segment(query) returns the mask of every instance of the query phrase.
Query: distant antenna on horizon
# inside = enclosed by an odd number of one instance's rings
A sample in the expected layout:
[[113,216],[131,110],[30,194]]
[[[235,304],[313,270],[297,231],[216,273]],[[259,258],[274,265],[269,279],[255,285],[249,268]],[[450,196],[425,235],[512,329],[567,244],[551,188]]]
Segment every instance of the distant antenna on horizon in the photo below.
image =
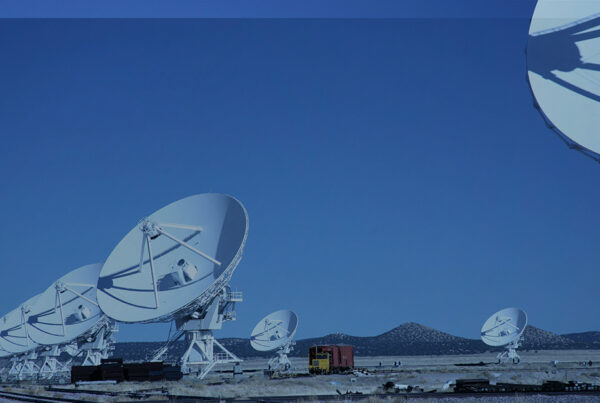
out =
[[504,363],[511,359],[514,364],[520,363],[520,357],[515,351],[521,344],[522,335],[527,324],[527,315],[522,309],[516,308],[506,308],[495,313],[489,317],[482,327],[481,332],[481,339],[486,344],[494,347],[505,346],[506,350],[497,355],[499,363]]
[[252,331],[250,341],[252,347],[258,351],[273,351],[277,350],[277,355],[269,360],[268,365],[269,370],[284,372],[291,369],[291,363],[287,355],[293,350],[294,343],[292,339],[297,329],[298,323],[298,317],[292,310],[279,310],[268,315],[259,322]]

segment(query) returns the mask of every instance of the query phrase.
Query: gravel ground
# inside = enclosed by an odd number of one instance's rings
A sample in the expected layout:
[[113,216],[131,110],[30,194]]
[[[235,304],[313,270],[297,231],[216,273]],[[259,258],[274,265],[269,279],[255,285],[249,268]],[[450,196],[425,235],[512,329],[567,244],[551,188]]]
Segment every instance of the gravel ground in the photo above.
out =
[[[325,395],[331,395],[333,399],[321,401],[349,401],[338,394],[355,393],[370,394],[385,393],[383,386],[387,382],[418,387],[426,391],[435,389],[441,391],[448,381],[463,378],[488,378],[491,383],[500,382],[539,384],[547,380],[567,381],[571,380],[600,384],[600,351],[575,351],[521,352],[522,363],[518,365],[455,366],[459,363],[495,363],[495,354],[451,356],[371,357],[357,357],[355,366],[369,369],[370,374],[365,376],[359,375],[302,376],[290,378],[272,379],[265,376],[262,371],[266,365],[266,359],[244,361],[243,367],[247,371],[242,375],[212,372],[204,381],[190,376],[178,382],[133,383],[127,382],[111,385],[95,385],[79,386],[79,390],[86,389],[122,392],[138,391],[163,388],[171,394],[178,395],[241,399],[251,397]],[[524,396],[468,398],[455,398],[441,392],[439,396],[423,398],[393,395],[388,398],[366,397],[359,401],[369,402],[413,400],[423,402],[590,402],[600,401],[600,396]],[[101,396],[61,393],[61,397],[99,401],[123,401],[127,394],[109,398]],[[47,393],[41,385],[22,385],[18,388],[12,387],[13,391],[26,393],[43,394]],[[293,358],[292,363],[297,373],[306,372],[307,358]],[[166,399],[159,389],[149,400]],[[594,363],[591,367],[582,363],[590,360]],[[231,368],[230,364],[217,369],[226,370]],[[402,362],[401,366],[394,366],[394,362]],[[306,402],[319,401],[312,398]],[[65,385],[67,389],[74,385]]]

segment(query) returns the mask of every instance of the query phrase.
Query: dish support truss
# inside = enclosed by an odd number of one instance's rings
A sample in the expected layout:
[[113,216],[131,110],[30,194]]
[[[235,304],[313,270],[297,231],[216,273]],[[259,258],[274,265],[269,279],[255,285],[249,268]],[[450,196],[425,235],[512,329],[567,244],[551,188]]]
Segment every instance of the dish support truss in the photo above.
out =
[[512,360],[513,364],[520,364],[520,357],[515,350],[522,345],[523,337],[521,336],[509,344],[505,346],[506,349],[497,355],[498,363],[502,364],[506,363],[510,360]]
[[286,344],[279,348],[277,352],[277,356],[271,358],[268,363],[268,369],[277,372],[288,372],[291,368],[291,363],[288,357],[288,355],[293,349],[295,342],[290,339]]
[[[108,357],[114,348],[114,334],[117,330],[116,324],[110,318],[100,322],[89,332],[84,336],[68,344],[47,346],[45,350],[36,349],[24,354],[16,355],[10,359],[11,365],[7,372],[2,374],[2,379],[15,381],[40,379],[47,380],[69,373],[73,362],[73,357],[61,362],[61,355],[65,353],[72,357],[83,356],[80,365],[89,366],[96,366],[101,364],[101,360]],[[39,361],[40,357],[44,359]]]
[[[11,366],[7,374],[7,379],[12,380],[22,380],[35,377],[38,373],[40,368],[36,363],[38,356],[36,349],[34,348],[30,350],[13,356],[10,358]],[[20,317],[21,321],[19,327],[23,329],[25,341],[29,347],[31,340],[26,325],[28,316],[30,312],[30,307],[26,305],[22,305],[20,309]]]
[[69,359],[65,362],[61,362],[59,358],[62,352],[76,352],[76,346],[72,344],[65,346],[61,346],[53,345],[50,349],[39,354],[41,356],[45,358],[40,366],[38,375],[39,379],[52,379],[58,374],[66,374],[70,372],[72,359]]
[[46,352],[40,353],[40,355],[46,357],[39,368],[39,379],[51,379],[58,375],[64,374],[70,372],[73,360],[72,358],[64,362],[60,361],[61,353],[65,352],[72,357],[83,355],[82,361],[80,365],[87,366],[97,366],[101,364],[101,360],[108,357],[114,348],[114,334],[117,330],[116,324],[111,319],[106,319],[101,321],[85,335],[69,344],[58,346],[54,346]]
[[8,372],[7,376],[8,380],[21,380],[30,379],[36,377],[40,369],[40,368],[35,362],[38,357],[38,353],[34,350],[23,354],[14,356],[10,359],[11,367]]
[[159,361],[168,350],[171,345],[180,338],[185,335],[188,346],[180,360],[181,370],[184,374],[196,373],[198,378],[203,380],[216,364],[237,363],[243,361],[223,346],[213,335],[213,330],[221,329],[224,321],[235,320],[235,303],[243,301],[241,292],[233,292],[226,285],[208,305],[186,317],[176,320],[177,332],[168,341],[165,346],[156,352],[152,357],[152,361]]
[[101,364],[101,360],[109,357],[110,353],[114,350],[115,334],[118,330],[116,322],[107,318],[105,320],[100,322],[88,336],[80,339],[77,344],[79,354],[83,353],[83,360],[81,364],[83,366],[97,366]]

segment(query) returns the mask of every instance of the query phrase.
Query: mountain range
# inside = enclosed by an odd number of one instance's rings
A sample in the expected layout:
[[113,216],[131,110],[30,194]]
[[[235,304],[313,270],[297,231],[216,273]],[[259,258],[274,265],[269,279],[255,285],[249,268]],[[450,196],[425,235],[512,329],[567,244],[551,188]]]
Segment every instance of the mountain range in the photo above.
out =
[[[482,353],[488,351],[501,351],[503,348],[494,348],[486,345],[480,340],[470,339],[456,336],[419,324],[411,322],[403,324],[377,336],[360,337],[337,333],[331,334],[321,337],[296,340],[296,344],[290,356],[306,356],[310,346],[320,344],[343,344],[354,345],[356,356],[428,355],[465,354]],[[528,325],[524,332],[521,350],[578,349],[600,349],[600,332],[595,331],[560,335]],[[165,343],[157,342],[123,342],[116,344],[113,356],[122,358],[127,361],[148,359],[153,352],[161,347]],[[258,352],[251,347],[249,339],[241,338],[225,338],[218,341],[228,349],[241,358],[260,357],[271,357],[273,352]],[[164,360],[175,361],[184,353],[186,345],[182,340],[173,344]]]

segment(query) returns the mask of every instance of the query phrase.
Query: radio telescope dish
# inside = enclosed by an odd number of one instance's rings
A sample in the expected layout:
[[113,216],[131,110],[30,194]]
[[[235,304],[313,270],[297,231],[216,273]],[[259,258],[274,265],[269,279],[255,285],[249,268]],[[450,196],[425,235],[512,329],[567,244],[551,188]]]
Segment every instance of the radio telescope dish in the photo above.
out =
[[35,376],[38,373],[39,369],[35,362],[37,358],[37,348],[40,346],[30,338],[26,324],[31,310],[31,306],[38,297],[37,294],[3,317],[0,324],[0,347],[3,351],[10,352],[12,364],[7,377],[21,380],[26,378]]
[[600,158],[600,2],[580,0],[561,1],[551,0],[538,0],[531,22],[527,50],[528,81],[532,91],[536,105],[548,125],[562,137],[569,145],[596,159]]
[[518,363],[520,359],[515,350],[520,346],[521,338],[527,324],[527,316],[525,312],[518,308],[506,308],[491,315],[484,324],[481,330],[481,338],[485,344],[496,347],[501,346],[506,346],[507,350],[498,355],[499,362],[503,362],[512,359],[514,363]]
[[[12,355],[12,353],[6,350],[1,346],[0,347],[0,358],[8,357]],[[0,319],[0,324],[3,323],[4,317],[3,317],[1,318]]]
[[289,370],[292,366],[287,356],[293,349],[294,344],[292,339],[297,329],[298,323],[298,317],[292,310],[279,310],[268,315],[259,322],[252,331],[250,341],[252,347],[258,351],[270,351],[277,350],[277,356],[272,358],[269,362],[269,369],[276,370]]
[[212,300],[229,280],[241,258],[248,231],[248,217],[242,204],[230,196],[218,194],[201,194],[182,199],[166,206],[140,221],[121,241],[108,257],[101,271],[98,283],[98,301],[102,310],[110,317],[118,321],[131,323],[168,321],[195,311],[197,307]]
[[[172,343],[185,333],[190,344],[181,361],[183,373],[191,371],[193,366],[202,368],[198,376],[203,377],[217,363],[242,361],[224,348],[212,335],[212,330],[220,329],[223,321],[235,319],[234,303],[241,300],[241,293],[232,293],[228,286],[231,276],[241,259],[248,232],[248,217],[244,206],[233,197],[221,194],[199,194],[182,199],[166,206],[143,219],[120,241],[104,263],[98,281],[98,303],[105,314],[118,321],[132,323],[146,323],[176,320],[178,331],[165,347],[156,352],[153,359],[158,360]],[[219,347],[224,353],[213,353],[213,345]]]
[[104,316],[96,300],[96,285],[102,264],[91,264],[74,270],[62,277],[42,293],[31,306],[31,310],[28,321],[28,331],[30,338],[40,345],[51,345],[67,343],[81,336],[93,328]]
[[[57,373],[69,371],[71,362],[63,363],[59,361],[62,350],[71,351],[75,350],[77,355],[85,352],[82,365],[99,365],[102,358],[107,358],[113,328],[113,324],[100,309],[96,297],[96,287],[102,264],[90,264],[74,270],[63,276],[42,293],[32,304],[27,322],[27,330],[30,338],[38,344],[51,347],[39,354],[45,357],[40,370],[40,377],[51,378]],[[87,343],[88,338],[94,339],[97,343]],[[74,342],[73,346],[66,345]]]
[[31,311],[31,307],[35,302],[38,296],[36,295],[25,302],[2,318],[2,323],[0,323],[0,347],[5,351],[15,354],[27,352],[40,346],[30,338],[26,324]]
[[279,310],[268,315],[257,324],[251,334],[250,342],[252,347],[258,351],[272,351],[279,348],[287,343],[295,334],[298,324],[298,319],[296,314],[290,310]]

